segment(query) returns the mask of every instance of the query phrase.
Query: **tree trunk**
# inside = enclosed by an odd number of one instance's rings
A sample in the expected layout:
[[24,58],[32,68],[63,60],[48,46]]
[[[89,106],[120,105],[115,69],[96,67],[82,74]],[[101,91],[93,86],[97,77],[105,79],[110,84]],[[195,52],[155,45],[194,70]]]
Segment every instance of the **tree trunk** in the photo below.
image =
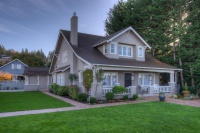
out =
[[[181,82],[181,86],[184,87],[184,80],[183,73],[184,72],[180,71]],[[181,67],[182,69],[182,61],[180,57],[179,58],[179,64]]]
[[194,69],[190,68],[191,80],[191,86],[195,87],[193,86],[195,86],[195,82],[194,77],[193,70]]

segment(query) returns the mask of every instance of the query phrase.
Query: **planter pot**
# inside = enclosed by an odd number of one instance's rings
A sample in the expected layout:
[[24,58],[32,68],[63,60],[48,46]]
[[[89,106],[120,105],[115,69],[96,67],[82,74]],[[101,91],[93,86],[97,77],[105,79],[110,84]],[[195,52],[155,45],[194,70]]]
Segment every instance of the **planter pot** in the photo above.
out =
[[159,94],[159,100],[161,101],[165,101],[165,94]]
[[190,93],[189,91],[182,91],[184,97],[188,97]]

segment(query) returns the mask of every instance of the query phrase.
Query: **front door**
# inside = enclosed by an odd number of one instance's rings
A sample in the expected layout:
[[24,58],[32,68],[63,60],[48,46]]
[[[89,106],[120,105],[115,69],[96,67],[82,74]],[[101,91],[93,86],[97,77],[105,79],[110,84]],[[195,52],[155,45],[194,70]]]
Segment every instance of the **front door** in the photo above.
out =
[[132,86],[132,84],[131,75],[133,74],[129,73],[125,73],[124,80],[124,85],[125,87]]

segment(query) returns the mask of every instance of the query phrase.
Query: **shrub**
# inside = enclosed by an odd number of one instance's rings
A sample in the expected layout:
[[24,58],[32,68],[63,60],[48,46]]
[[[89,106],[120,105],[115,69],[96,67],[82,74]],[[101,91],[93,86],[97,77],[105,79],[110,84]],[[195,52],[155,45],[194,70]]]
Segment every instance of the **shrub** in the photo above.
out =
[[57,95],[62,96],[67,96],[68,94],[68,87],[66,86],[59,86],[57,90]]
[[81,94],[78,94],[77,100],[81,102],[87,102],[88,94],[84,93],[79,93]]
[[123,100],[128,100],[128,95],[124,95],[123,98]]
[[92,104],[96,103],[96,98],[94,97],[90,97],[90,103]]
[[109,100],[107,101],[114,99],[114,93],[110,92],[106,93],[106,100]]
[[138,95],[136,94],[133,95],[133,100],[136,100],[138,97]]
[[112,92],[116,94],[124,92],[127,92],[127,89],[125,87],[121,86],[115,86],[112,88]]
[[58,88],[60,86],[55,83],[54,83],[50,85],[52,86],[51,87],[50,92],[54,94],[57,94]]
[[75,100],[77,100],[78,94],[78,88],[75,84],[74,86],[69,86],[69,88],[68,93],[71,98]]
[[191,94],[197,94],[198,90],[197,91],[197,87],[193,87],[192,86],[188,87],[188,89],[189,90]]

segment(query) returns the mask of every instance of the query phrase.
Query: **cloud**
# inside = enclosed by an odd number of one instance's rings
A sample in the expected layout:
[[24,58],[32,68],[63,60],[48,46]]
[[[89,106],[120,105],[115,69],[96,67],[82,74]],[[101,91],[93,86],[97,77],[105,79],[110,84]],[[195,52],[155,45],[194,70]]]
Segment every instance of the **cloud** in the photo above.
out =
[[1,24],[0,26],[0,30],[4,32],[16,34],[21,35],[23,34],[20,34],[20,31],[24,31],[28,33],[39,34],[40,34],[40,33],[36,31],[21,25],[14,22],[13,22],[3,19],[0,18],[0,20],[4,25]]
[[6,27],[2,25],[0,25],[0,31],[3,32],[15,34],[16,33],[12,31]]

